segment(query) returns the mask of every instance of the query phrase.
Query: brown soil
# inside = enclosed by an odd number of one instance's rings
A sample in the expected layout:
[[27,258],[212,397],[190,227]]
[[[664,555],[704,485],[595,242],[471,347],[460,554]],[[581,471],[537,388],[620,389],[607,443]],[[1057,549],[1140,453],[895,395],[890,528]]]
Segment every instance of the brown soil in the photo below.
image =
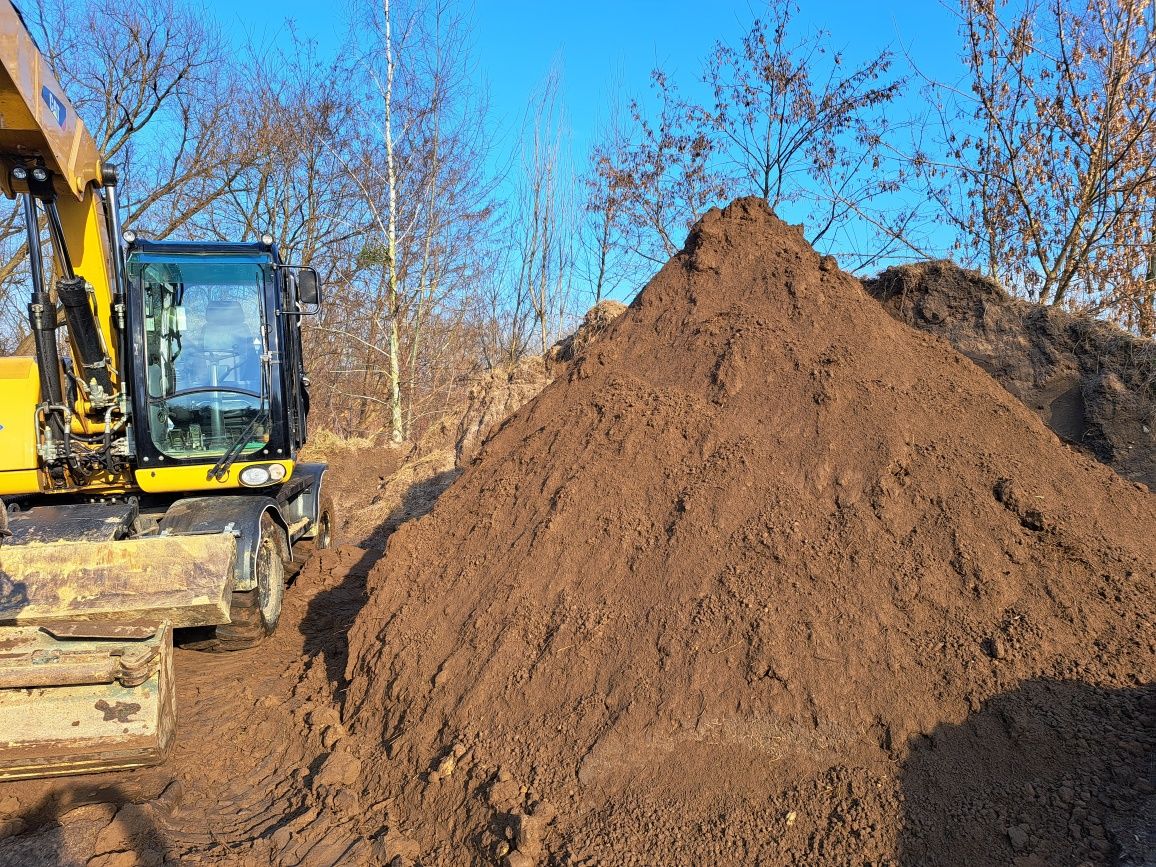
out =
[[620,302],[608,299],[599,302],[587,311],[577,329],[554,344],[547,353],[545,359],[547,368],[554,376],[564,371],[564,366],[587,352],[594,342],[602,338],[612,323],[626,311],[627,307]]
[[456,426],[455,450],[457,467],[463,467],[471,461],[488,437],[513,413],[540,392],[550,381],[545,362],[541,356],[531,356],[513,365],[503,366],[473,375],[467,387],[466,403]]
[[[222,657],[177,651],[180,729],[173,757],[159,769],[0,785],[0,867],[208,864],[307,865],[928,864],[1151,864],[1156,850],[1156,650],[1152,498],[1061,443],[985,374],[938,341],[899,324],[755,201],[712,213],[624,316],[597,322],[599,335],[553,369],[559,380],[503,426],[500,395],[475,395],[473,422],[452,418],[407,449],[318,438],[313,456],[328,458],[345,546],[312,558],[292,585],[279,632],[262,648]],[[474,427],[476,456],[430,517],[421,518],[458,474],[454,443]],[[503,373],[494,388],[530,384]]]
[[1153,809],[1156,574],[1156,502],[1146,492],[1065,445],[992,378],[943,342],[902,325],[755,199],[705,216],[686,245],[591,349],[496,433],[427,517],[399,528],[369,580],[369,599],[351,633],[350,685],[344,716],[360,747],[362,803],[388,799],[385,824],[404,849],[378,851],[406,864],[482,864],[1083,864],[1142,858]]
[[1126,477],[1156,489],[1156,342],[1139,338],[1101,320],[1014,299],[993,281],[948,262],[929,262],[888,269],[876,279],[865,281],[865,287],[898,319],[948,340],[954,347],[980,365],[1042,418],[1057,435],[1087,451]]

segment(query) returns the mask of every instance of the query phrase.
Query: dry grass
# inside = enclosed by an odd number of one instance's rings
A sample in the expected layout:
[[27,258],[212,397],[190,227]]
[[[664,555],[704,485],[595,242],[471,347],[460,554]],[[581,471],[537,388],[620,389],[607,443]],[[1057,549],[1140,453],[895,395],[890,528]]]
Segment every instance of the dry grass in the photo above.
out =
[[302,456],[305,460],[325,462],[333,453],[341,451],[359,451],[371,448],[380,440],[381,434],[369,437],[345,437],[330,431],[322,429],[310,431],[308,444],[302,449]]

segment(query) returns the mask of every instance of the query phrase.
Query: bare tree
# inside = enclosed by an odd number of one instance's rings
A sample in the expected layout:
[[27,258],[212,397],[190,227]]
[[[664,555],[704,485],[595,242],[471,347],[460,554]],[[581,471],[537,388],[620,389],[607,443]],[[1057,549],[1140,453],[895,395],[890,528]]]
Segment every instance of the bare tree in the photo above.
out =
[[365,230],[354,253],[343,295],[357,300],[342,323],[328,326],[360,347],[360,359],[339,369],[338,391],[364,407],[367,421],[383,411],[392,442],[401,443],[422,422],[435,415],[449,390],[445,382],[476,359],[461,360],[466,342],[454,329],[468,330],[477,296],[476,285],[491,220],[494,183],[485,175],[484,102],[474,92],[469,64],[468,20],[454,13],[450,0],[407,6],[403,0],[363,9],[363,25],[351,53],[358,61],[350,79],[369,79],[365,94],[357,97],[356,132],[335,147],[359,193],[360,205],[349,212]]
[[555,70],[547,78],[540,91],[532,100],[526,126],[520,194],[514,219],[517,264],[514,293],[525,300],[535,317],[541,353],[545,353],[566,315],[573,271],[574,250],[572,224],[572,178],[567,171],[564,150],[564,120],[559,101],[560,76]]
[[[632,267],[626,240],[626,211],[629,180],[621,174],[628,158],[630,144],[621,105],[617,98],[612,98],[610,111],[590,156],[590,165],[583,181],[585,195],[581,258],[582,274],[595,304],[637,275],[638,267]],[[612,89],[616,95],[621,90],[616,83]]]
[[853,256],[853,267],[863,267],[912,244],[909,238],[911,211],[882,201],[900,188],[904,171],[893,161],[887,162],[884,141],[890,129],[884,111],[904,86],[904,80],[889,75],[893,57],[885,50],[857,67],[847,68],[842,55],[829,49],[829,34],[818,30],[796,37],[792,29],[797,8],[795,0],[771,0],[764,17],[756,18],[737,46],[719,42],[704,64],[702,79],[711,96],[708,105],[685,99],[664,71],[651,74],[657,105],[652,117],[637,100],[631,106],[635,134],[624,149],[611,137],[596,145],[593,204],[600,219],[622,201],[621,213],[634,236],[633,248],[644,257],[658,262],[679,250],[685,231],[706,209],[737,193],[762,197],[777,210],[804,222],[811,244]]
[[511,291],[507,275],[519,273],[512,263],[522,254],[519,249],[508,245],[490,252],[491,268],[483,276],[479,286],[480,350],[485,366],[491,368],[515,364],[529,352],[533,343],[535,327],[534,312],[527,293],[523,291]]
[[706,209],[729,196],[731,185],[715,164],[719,143],[702,124],[700,110],[682,98],[676,84],[660,69],[651,74],[651,84],[658,102],[657,118],[652,121],[641,103],[633,101],[629,107],[634,129],[630,146],[612,159],[609,154],[596,154],[596,170],[601,173],[607,186],[622,196],[627,243],[634,253],[653,263],[660,263],[679,250],[687,230]]
[[718,139],[736,191],[760,196],[776,209],[798,202],[808,203],[803,211],[811,243],[817,244],[868,205],[872,198],[886,189],[879,144],[886,122],[880,110],[891,102],[903,87],[902,79],[887,79],[893,58],[886,50],[856,68],[846,69],[842,55],[829,50],[830,35],[818,29],[795,40],[791,26],[798,7],[793,0],[773,0],[763,18],[756,18],[737,47],[720,42],[707,62],[704,79],[713,93],[713,105],[699,110],[702,122]]
[[968,78],[966,90],[937,85],[943,107],[943,154],[938,158],[924,153],[924,166],[947,222],[959,231],[959,251],[1006,285],[1046,304],[1065,303],[1092,313],[1107,313],[1128,327],[1150,334],[1156,332],[1151,285],[1144,280],[1156,201],[1156,25],[1151,0],[1083,0],[1077,5],[1061,0],[1036,0],[1013,11],[988,0],[963,0],[959,6]]
[[[240,84],[226,58],[218,29],[201,14],[175,0],[128,0],[111,7],[99,3],[40,0],[27,10],[27,22],[59,80],[94,137],[106,163],[120,163],[126,222],[159,238],[187,228],[230,188],[232,182],[255,155],[238,115]],[[6,210],[0,218],[0,338],[15,339],[24,328],[21,298],[11,290],[23,281],[26,254],[12,210]]]
[[50,64],[95,138],[104,161],[121,165],[126,221],[163,238],[184,227],[226,191],[234,177],[254,159],[254,150],[236,110],[245,103],[236,65],[225,62],[227,55],[219,27],[196,10],[176,0],[127,0],[112,7],[97,2],[74,3],[61,0],[38,0],[33,21]]

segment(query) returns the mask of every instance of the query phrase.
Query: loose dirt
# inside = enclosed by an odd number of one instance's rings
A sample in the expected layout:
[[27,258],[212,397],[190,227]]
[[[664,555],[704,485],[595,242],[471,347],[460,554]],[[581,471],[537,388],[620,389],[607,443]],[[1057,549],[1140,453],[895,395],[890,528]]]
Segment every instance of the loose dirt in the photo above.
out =
[[500,428],[427,517],[400,527],[370,577],[368,601],[353,628],[345,720],[359,747],[361,802],[383,801],[396,864],[721,864],[1096,864],[1136,857],[1152,818],[1156,579],[1156,499],[1060,441],[1033,413],[947,343],[904,326],[754,199],[705,216],[686,246],[568,371]]
[[948,262],[939,261],[894,267],[864,285],[892,315],[907,323],[944,338],[987,371],[1042,418],[1058,436],[1087,451],[1125,477],[1145,483],[1156,491],[1156,341],[1138,338],[1105,321],[1011,298],[996,282]]
[[394,528],[425,513],[457,475],[457,445],[467,438],[475,445],[549,381],[541,357],[510,368],[475,376],[465,384],[468,399],[415,442],[392,448],[384,436],[345,440],[323,432],[314,436],[302,459],[329,463],[326,487],[335,502],[337,538],[352,544],[318,553],[305,546],[296,554],[306,565],[292,581],[278,633],[259,649],[221,656],[176,649],[179,731],[173,753],[163,766],[139,771],[0,785],[0,867],[122,867],[183,863],[348,865],[384,863],[409,845],[385,824],[382,804],[361,804],[354,793],[359,766],[340,718],[347,631],[364,598],[365,576]]
[[[554,384],[505,372],[473,396],[474,415],[447,419],[408,451],[318,439],[314,455],[327,457],[345,545],[310,558],[289,592],[279,632],[262,648],[224,656],[177,651],[180,729],[173,757],[159,769],[0,786],[0,865],[468,865],[867,864],[1150,865],[1156,852],[1156,554],[1156,498],[1062,442],[988,375],[941,340],[900,323],[756,200],[705,217],[686,245],[622,316],[595,316],[597,335],[550,364]],[[459,469],[458,439],[471,430],[473,442]],[[522,408],[504,424],[498,405]]]
[[565,366],[587,352],[596,341],[602,338],[612,323],[627,310],[626,304],[610,299],[600,301],[585,313],[582,321],[577,329],[554,344],[546,354],[545,359],[547,369],[554,373],[561,373]]

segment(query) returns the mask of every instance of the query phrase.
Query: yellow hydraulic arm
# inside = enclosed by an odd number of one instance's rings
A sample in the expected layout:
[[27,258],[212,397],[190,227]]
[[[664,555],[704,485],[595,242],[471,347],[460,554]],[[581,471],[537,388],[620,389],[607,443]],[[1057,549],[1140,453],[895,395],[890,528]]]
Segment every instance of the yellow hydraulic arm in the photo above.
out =
[[[27,254],[32,286],[29,318],[37,348],[36,373],[32,374],[29,359],[0,359],[0,392],[7,386],[13,399],[31,378],[38,379],[37,447],[40,452],[63,449],[70,436],[97,437],[124,418],[124,395],[118,364],[118,325],[122,321],[121,264],[115,203],[115,171],[102,165],[97,145],[74,109],[16,9],[6,0],[0,0],[0,188],[8,198],[21,198],[28,232]],[[30,467],[0,466],[0,493],[11,494],[90,486],[116,486],[118,474],[74,467],[51,475]],[[75,371],[64,371],[55,337],[59,311],[63,313]],[[41,256],[40,227],[46,226],[54,254],[55,286]],[[78,385],[75,401],[67,398],[67,380]]]

